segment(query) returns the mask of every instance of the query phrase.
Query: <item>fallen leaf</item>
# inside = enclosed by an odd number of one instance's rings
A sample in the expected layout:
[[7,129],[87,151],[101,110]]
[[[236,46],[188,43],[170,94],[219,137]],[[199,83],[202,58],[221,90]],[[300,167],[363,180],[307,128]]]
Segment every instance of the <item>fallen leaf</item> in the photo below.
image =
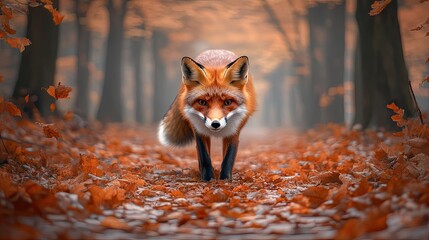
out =
[[21,112],[18,107],[14,104],[8,101],[5,101],[5,109],[11,116],[22,117]]
[[54,126],[53,124],[46,124],[38,122],[37,124],[43,127],[43,131],[45,136],[48,138],[56,138],[57,140],[62,137],[60,133],[58,131]]
[[50,106],[51,113],[52,112],[54,112],[56,107],[55,103],[51,103]]
[[118,229],[128,231],[131,229],[129,225],[125,222],[123,220],[119,220],[119,219],[113,216],[108,216],[104,218],[100,223],[101,226],[109,228]]
[[7,43],[8,43],[10,47],[19,49],[20,52],[23,52],[25,49],[25,47],[30,45],[31,43],[32,42],[28,39],[24,37],[25,38],[7,38],[5,39]]
[[391,1],[392,0],[377,0],[372,3],[374,4],[371,4],[371,8],[372,8],[369,13],[370,16],[374,16],[380,14],[387,6]]

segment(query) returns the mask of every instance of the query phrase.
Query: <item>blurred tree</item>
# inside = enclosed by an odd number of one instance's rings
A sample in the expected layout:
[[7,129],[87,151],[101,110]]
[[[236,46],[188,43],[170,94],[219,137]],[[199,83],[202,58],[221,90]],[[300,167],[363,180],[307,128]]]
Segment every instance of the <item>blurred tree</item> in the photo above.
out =
[[400,107],[403,108],[408,116],[415,112],[412,96],[408,84],[408,72],[404,60],[401,37],[397,13],[397,1],[393,0],[381,13],[375,16],[370,16],[369,14],[373,0],[357,0],[356,15],[359,34],[355,65],[355,113],[354,124],[360,124],[364,129],[370,126],[379,127],[384,127],[388,129],[396,129],[395,123],[390,119],[391,111],[386,108],[387,104],[394,102]]
[[142,73],[141,69],[143,65],[142,61],[143,45],[143,44],[145,40],[143,37],[133,37],[131,40],[132,57],[132,61],[133,65],[135,88],[135,112],[136,122],[139,123],[143,123],[143,108],[142,95],[143,97],[142,88],[143,82]]
[[170,89],[167,79],[165,61],[161,54],[163,48],[167,46],[169,40],[167,34],[163,30],[159,29],[155,29],[152,34],[152,39],[154,67],[153,73],[154,75],[153,79],[154,83],[153,112],[153,121],[156,122],[160,120],[168,109],[170,105],[173,100],[169,98],[168,89]]
[[123,23],[126,12],[126,7],[129,0],[109,0],[107,6],[109,14],[109,18],[110,22],[109,27],[109,31],[107,43],[106,58],[104,81],[101,100],[97,115],[97,119],[104,122],[121,122],[123,119],[123,104],[121,92],[121,85],[122,51],[124,32],[124,27]]
[[331,88],[343,86],[344,66],[345,34],[345,4],[343,0],[337,3],[318,3],[308,8],[309,34],[310,41],[309,45],[311,58],[310,77],[309,81],[305,88],[304,101],[306,101],[304,110],[306,123],[306,127],[310,128],[320,123],[327,123],[329,122],[344,123],[344,100],[343,95],[338,95],[333,97],[333,101],[326,106],[320,106],[319,102],[323,94],[327,94]]
[[125,20],[127,28],[126,32],[126,36],[130,37],[130,57],[132,68],[133,68],[135,104],[135,118],[136,122],[141,124],[144,123],[143,98],[144,93],[143,92],[144,78],[142,73],[147,70],[145,65],[142,60],[143,56],[145,43],[147,42],[148,36],[148,32],[146,28],[146,20],[144,10],[144,8],[138,5],[138,1],[132,1],[129,6],[130,10],[127,14],[128,19]]
[[[301,108],[299,105],[300,100],[298,95],[294,94],[304,81],[307,78],[297,69],[303,66],[303,61],[301,61],[304,55],[302,49],[304,48],[302,44],[295,45],[291,40],[291,35],[286,33],[286,31],[283,27],[281,21],[276,13],[275,8],[267,0],[263,0],[262,4],[268,16],[269,23],[273,25],[274,27],[281,35],[283,42],[287,49],[292,55],[294,60],[291,64],[292,75],[293,75],[297,78],[300,85],[290,84],[287,95],[289,99],[289,106],[291,113],[291,120],[297,125],[301,125],[303,118]],[[283,85],[286,73],[286,69],[288,65],[287,61],[282,61],[267,77],[270,81],[270,86],[264,102],[264,116],[270,116],[270,119],[275,119],[269,124],[272,126],[281,126],[284,122],[283,118],[285,109],[284,109],[282,93],[284,89]],[[298,22],[302,19],[295,19],[301,17],[292,10],[292,15],[296,15],[292,19],[293,23],[298,33]],[[288,4],[292,9],[292,4],[288,3]]]
[[279,127],[283,125],[284,121],[284,115],[285,109],[284,104],[284,93],[283,95],[284,86],[283,85],[286,74],[286,69],[287,65],[285,62],[281,62],[271,73],[265,77],[270,81],[270,86],[268,92],[265,97],[263,110],[264,112],[264,116],[270,116],[267,122],[270,127]]
[[[29,93],[34,104],[43,116],[48,116],[51,112],[49,107],[52,100],[51,96],[45,93],[41,88],[46,88],[50,85],[54,85],[54,80],[58,47],[59,27],[55,25],[52,19],[52,15],[42,6],[29,8],[27,31],[26,37],[31,40],[32,44],[26,48],[22,55],[18,74],[18,78],[13,93],[13,97],[17,102],[19,106],[25,106],[24,97]],[[59,8],[58,0],[53,1],[53,8]],[[26,111],[32,118],[32,111]]]
[[75,10],[77,26],[77,91],[75,106],[75,111],[80,114],[84,118],[88,118],[89,110],[89,90],[90,86],[89,81],[89,65],[90,53],[91,33],[88,27],[87,22],[87,16],[88,10],[91,0],[75,0]]
[[[326,30],[328,36],[326,46],[326,57],[325,61],[328,62],[326,73],[326,84],[325,93],[336,87],[344,87],[344,74],[345,68],[344,64],[345,46],[345,29],[346,17],[345,0],[341,0],[334,4],[328,6],[328,13],[326,25]],[[331,122],[338,123],[344,123],[345,117],[344,94],[336,94],[328,106],[322,108],[322,123],[327,123]]]

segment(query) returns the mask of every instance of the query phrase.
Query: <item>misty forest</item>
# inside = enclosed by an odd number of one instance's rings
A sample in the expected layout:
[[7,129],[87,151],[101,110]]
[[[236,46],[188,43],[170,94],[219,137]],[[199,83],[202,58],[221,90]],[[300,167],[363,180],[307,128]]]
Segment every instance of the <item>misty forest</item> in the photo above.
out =
[[364,239],[429,239],[429,0],[251,0],[247,1],[171,0],[0,0],[0,239]]

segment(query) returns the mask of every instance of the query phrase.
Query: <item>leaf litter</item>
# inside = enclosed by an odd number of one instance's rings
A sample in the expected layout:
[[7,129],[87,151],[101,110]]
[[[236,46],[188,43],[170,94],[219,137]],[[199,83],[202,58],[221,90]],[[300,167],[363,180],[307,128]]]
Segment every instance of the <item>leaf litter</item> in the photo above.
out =
[[[194,147],[175,149],[162,147],[157,143],[155,131],[151,128],[112,124],[104,126],[91,122],[87,128],[75,127],[72,116],[46,124],[14,119],[15,111],[5,110],[1,116],[1,158],[6,161],[0,167],[0,239],[55,238],[80,239],[84,238],[105,239],[146,238],[193,239],[234,238],[263,239],[289,238],[294,239],[352,239],[356,238],[399,239],[426,239],[429,235],[429,130],[427,126],[403,118],[402,110],[391,104],[387,107],[394,110],[392,119],[403,129],[397,133],[350,130],[342,126],[330,124],[302,133],[280,130],[266,130],[255,133],[248,129],[241,141],[232,181],[201,182]],[[216,176],[221,162],[220,147],[214,145],[212,150]]]

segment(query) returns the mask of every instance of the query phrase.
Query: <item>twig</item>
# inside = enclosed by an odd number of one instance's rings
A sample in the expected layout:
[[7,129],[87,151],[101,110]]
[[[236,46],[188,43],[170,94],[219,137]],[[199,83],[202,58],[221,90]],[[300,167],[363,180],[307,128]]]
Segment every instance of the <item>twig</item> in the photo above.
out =
[[408,80],[409,87],[412,94],[413,99],[417,112],[418,113],[421,124],[423,125],[424,123],[421,111],[417,102],[410,80]]
[[5,148],[5,152],[6,151],[9,156],[10,154],[5,144],[2,136],[1,135],[0,133],[0,138],[4,148]]
[[[0,134],[0,137],[3,143],[3,139],[6,140],[14,142],[20,144],[25,144],[32,145],[40,147],[42,147],[42,148],[46,146],[39,144],[27,141],[21,141],[9,138],[3,137],[2,138]],[[4,146],[4,143],[3,144]]]

